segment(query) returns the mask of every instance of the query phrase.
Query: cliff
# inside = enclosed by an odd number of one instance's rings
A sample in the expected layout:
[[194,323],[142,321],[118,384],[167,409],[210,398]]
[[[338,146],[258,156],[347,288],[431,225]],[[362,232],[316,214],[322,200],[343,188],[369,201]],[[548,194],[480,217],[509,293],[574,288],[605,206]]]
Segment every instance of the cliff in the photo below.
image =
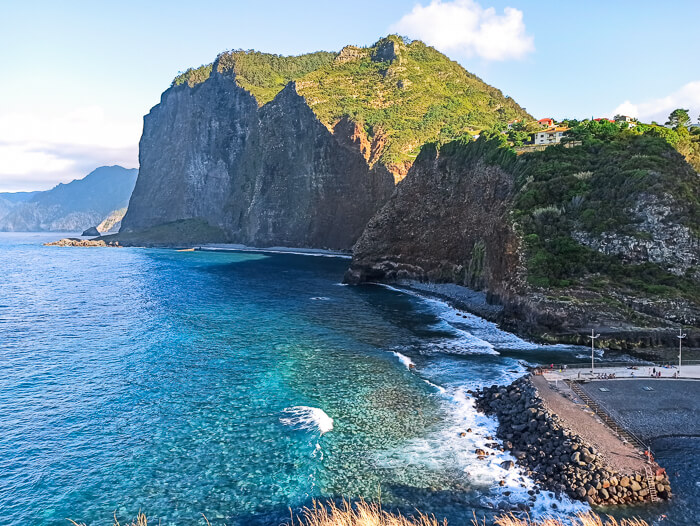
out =
[[681,324],[690,328],[687,344],[700,346],[700,280],[698,275],[700,218],[698,202],[700,177],[666,142],[623,132],[603,145],[595,140],[573,148],[558,146],[518,157],[499,140],[455,141],[442,146],[427,145],[393,196],[371,221],[354,247],[354,258],[345,279],[353,284],[368,281],[453,283],[486,292],[489,301],[503,306],[497,319],[515,331],[549,341],[584,343],[592,327],[603,333],[602,346],[627,349],[677,345],[673,331]]
[[185,220],[201,220],[220,232],[219,240],[258,246],[279,245],[340,249],[350,249],[374,213],[384,204],[426,140],[450,137],[526,114],[517,104],[422,42],[407,43],[393,35],[368,48],[347,47],[339,53],[320,53],[291,57],[239,51],[221,54],[213,64],[181,73],[145,118],[140,147],[140,174],[120,231],[134,239],[139,232]]
[[120,166],[106,166],[98,168],[83,178],[66,184],[60,184],[48,191],[11,194],[3,194],[0,198],[5,204],[0,203],[0,231],[69,231],[80,232],[101,222],[112,211],[126,206],[135,184],[137,176],[137,169],[126,169]]

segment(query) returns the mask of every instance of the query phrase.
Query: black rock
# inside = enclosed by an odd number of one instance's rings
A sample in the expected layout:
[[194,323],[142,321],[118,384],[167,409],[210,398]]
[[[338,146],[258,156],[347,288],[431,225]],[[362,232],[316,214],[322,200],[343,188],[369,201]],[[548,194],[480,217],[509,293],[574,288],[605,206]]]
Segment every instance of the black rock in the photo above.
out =
[[85,230],[81,235],[83,237],[97,237],[101,235],[97,228],[93,226]]

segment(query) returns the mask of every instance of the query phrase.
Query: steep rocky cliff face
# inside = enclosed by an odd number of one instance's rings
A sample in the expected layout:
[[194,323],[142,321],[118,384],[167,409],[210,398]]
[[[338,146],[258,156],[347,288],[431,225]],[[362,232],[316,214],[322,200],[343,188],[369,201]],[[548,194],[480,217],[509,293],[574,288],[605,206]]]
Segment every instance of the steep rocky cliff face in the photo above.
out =
[[253,95],[237,85],[232,74],[214,72],[207,81],[193,87],[177,86],[165,92],[160,103],[146,116],[140,147],[141,174],[122,224],[122,232],[131,232],[182,219],[199,218],[222,230],[227,241],[261,246],[280,245],[350,249],[371,216],[386,200],[393,190],[393,176],[381,165],[370,168],[360,149],[343,133],[333,134],[318,120],[291,82],[270,102],[259,108]]
[[[489,300],[502,306],[495,318],[514,331],[551,341],[586,343],[585,333],[594,328],[603,334],[601,343],[609,348],[629,349],[677,344],[674,331],[680,323],[688,328],[687,344],[700,347],[700,306],[698,300],[698,218],[692,201],[669,208],[674,192],[698,186],[698,176],[674,151],[665,161],[666,169],[652,174],[653,185],[644,184],[619,191],[614,180],[607,183],[615,192],[599,203],[617,213],[617,224],[600,212],[591,223],[585,223],[605,183],[596,184],[596,177],[610,177],[609,172],[581,171],[575,159],[597,159],[601,151],[584,146],[517,158],[495,140],[474,142],[456,141],[439,148],[428,144],[390,200],[370,222],[353,249],[354,257],[345,279],[352,284],[370,281],[408,283],[412,281],[457,284],[486,292]],[[632,146],[616,160],[621,164],[636,155]],[[636,185],[642,168],[638,161],[632,173]],[[578,196],[574,200],[565,183],[568,178]],[[597,232],[587,228],[587,224],[606,227]],[[481,306],[474,311],[483,314]]]
[[144,130],[140,145],[140,175],[120,231],[135,239],[140,232],[187,220],[204,221],[219,233],[220,240],[255,245],[287,245],[341,249],[350,249],[373,214],[384,204],[408,170],[425,140],[449,138],[528,116],[519,105],[421,41],[406,42],[398,36],[390,36],[367,48],[346,47],[339,53],[318,52],[293,58],[242,50],[220,54],[214,63],[181,73],[144,120]]
[[428,144],[392,198],[371,221],[353,249],[354,258],[346,277],[349,282],[412,280],[454,283],[489,292],[495,301],[509,297],[516,293],[523,271],[518,252],[519,241],[511,227],[508,215],[514,184],[514,176],[498,165],[488,163],[478,155],[468,159],[448,151],[438,152],[434,146]]

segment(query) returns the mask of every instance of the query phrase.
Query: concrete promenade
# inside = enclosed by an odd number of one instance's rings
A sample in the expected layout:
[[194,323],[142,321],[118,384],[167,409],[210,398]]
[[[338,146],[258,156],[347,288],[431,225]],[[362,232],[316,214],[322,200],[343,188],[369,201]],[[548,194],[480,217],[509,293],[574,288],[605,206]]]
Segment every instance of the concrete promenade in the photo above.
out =
[[[596,381],[607,379],[613,374],[615,379],[629,379],[638,378],[650,379],[654,370],[661,373],[661,379],[674,379],[674,375],[678,372],[678,366],[667,367],[663,367],[643,365],[631,365],[612,367],[595,367],[593,375],[590,366],[583,368],[565,368],[558,366],[552,369],[543,366],[543,371],[546,378],[550,381],[575,380],[589,380]],[[683,365],[678,379],[693,380],[700,380],[700,365]]]
[[666,379],[639,378],[622,380],[596,380],[579,386],[621,426],[646,441],[665,436],[700,436],[700,381],[687,379]]

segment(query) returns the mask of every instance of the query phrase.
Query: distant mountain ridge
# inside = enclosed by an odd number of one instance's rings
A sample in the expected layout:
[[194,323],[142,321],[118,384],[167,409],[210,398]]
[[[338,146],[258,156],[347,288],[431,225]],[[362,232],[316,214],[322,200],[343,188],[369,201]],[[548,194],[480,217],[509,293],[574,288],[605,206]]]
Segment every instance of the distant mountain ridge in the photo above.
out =
[[92,226],[98,225],[114,211],[126,207],[136,181],[138,173],[138,169],[127,169],[116,165],[99,167],[82,179],[76,180],[66,184],[62,183],[50,190],[35,192],[0,193],[0,231],[10,232],[33,231],[71,231],[80,232]]

